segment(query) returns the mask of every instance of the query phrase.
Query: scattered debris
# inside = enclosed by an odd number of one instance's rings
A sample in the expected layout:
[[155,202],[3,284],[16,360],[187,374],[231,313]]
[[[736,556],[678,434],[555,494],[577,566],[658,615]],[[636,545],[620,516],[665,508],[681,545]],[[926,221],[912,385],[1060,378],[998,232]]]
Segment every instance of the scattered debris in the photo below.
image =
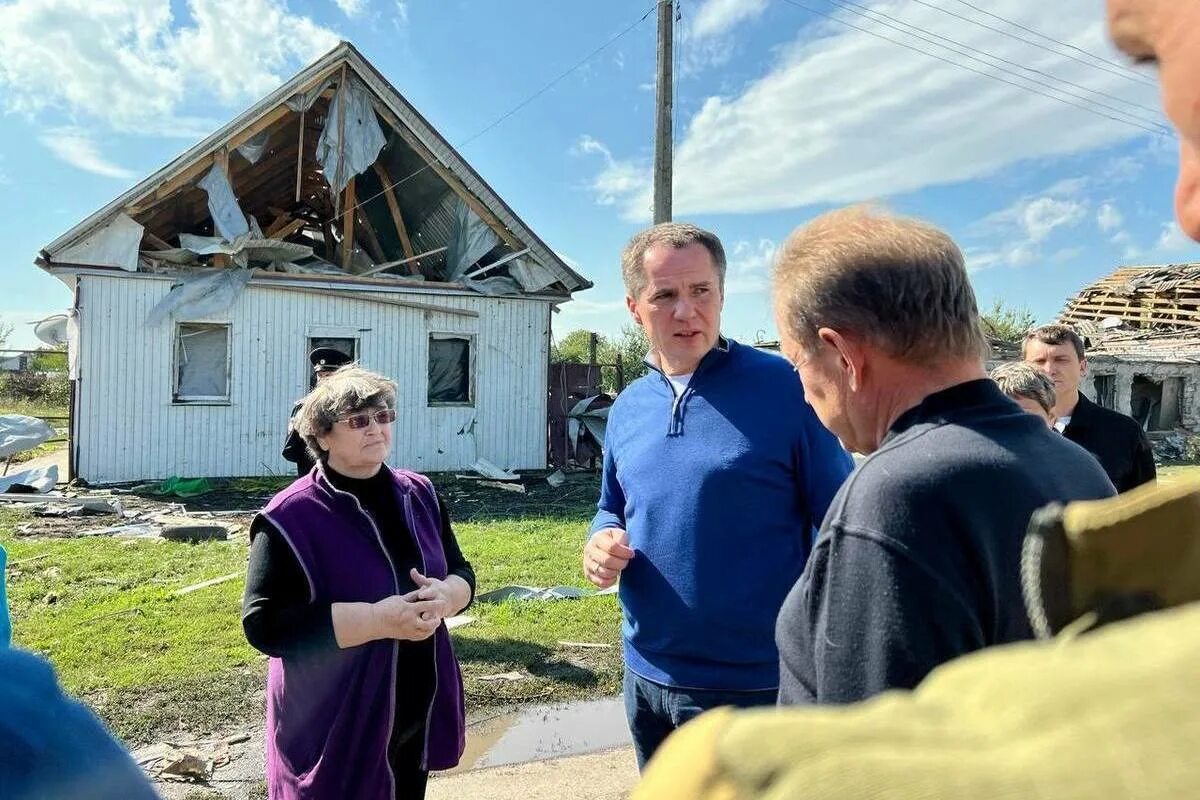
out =
[[475,617],[464,615],[459,615],[457,616],[449,617],[444,620],[448,630],[451,630],[471,624],[477,621]]
[[498,603],[511,600],[545,600],[576,599],[588,596],[596,593],[569,586],[557,586],[545,588],[512,585],[499,588],[475,597],[478,602]]
[[53,490],[58,481],[58,465],[50,465],[45,467],[25,470],[13,474],[0,477],[0,492],[27,493],[45,493]]
[[492,480],[501,481],[519,481],[521,476],[505,470],[482,458],[478,458],[472,465],[472,469],[487,478]]
[[216,540],[225,540],[229,538],[230,530],[228,526],[218,523],[207,523],[186,517],[160,516],[154,520],[162,526],[161,537],[168,540],[177,541],[194,542]]
[[184,498],[202,495],[212,491],[213,487],[207,478],[184,478],[173,476],[149,488],[150,493],[162,496],[168,495]]
[[547,476],[545,481],[552,487],[557,488],[566,482],[567,478],[564,472],[560,469]]
[[243,743],[249,741],[251,737],[249,733],[239,733],[226,737],[224,741],[226,745],[233,745]]
[[486,682],[517,682],[526,680],[530,677],[524,673],[516,671],[510,671],[510,672],[480,676],[478,680]]
[[164,742],[135,751],[132,755],[134,759],[150,777],[161,779],[201,782],[207,781],[211,776],[215,760],[206,758],[198,751],[189,747],[182,747],[169,742]]
[[173,592],[173,596],[183,596],[199,590],[231,581],[241,577],[241,572],[226,575],[211,579],[184,587]]
[[42,419],[18,414],[0,415],[0,458],[7,458],[38,446],[54,436],[54,429]]
[[573,642],[569,641],[558,641],[557,644],[561,646],[567,647],[589,649],[611,649],[614,645],[607,643]]
[[526,489],[524,485],[520,483],[485,480],[477,482],[482,486],[486,486],[522,494],[526,494]]
[[100,528],[94,528],[80,531],[74,535],[81,537],[96,536],[112,536],[126,538],[157,538],[160,530],[155,526],[148,523],[137,523],[111,526]]

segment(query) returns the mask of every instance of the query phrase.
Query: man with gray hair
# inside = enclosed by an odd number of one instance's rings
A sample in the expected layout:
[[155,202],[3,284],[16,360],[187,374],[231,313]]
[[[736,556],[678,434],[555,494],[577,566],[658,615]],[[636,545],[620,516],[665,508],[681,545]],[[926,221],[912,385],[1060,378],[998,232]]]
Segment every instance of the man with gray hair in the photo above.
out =
[[716,235],[692,225],[666,222],[635,235],[621,257],[628,309],[650,339],[649,373],[622,391],[610,412],[606,434],[601,495],[583,560],[585,575],[602,589],[619,581],[624,622],[625,702],[639,766],[643,766],[669,733],[705,709],[724,705],[745,706],[774,704],[778,691],[778,656],[772,636],[776,612],[807,560],[815,529],[852,465],[850,458],[804,403],[802,388],[785,360],[720,336],[720,317],[724,296],[725,253]]
[[815,414],[852,450],[869,455],[832,502],[806,569],[785,602],[777,622],[782,704],[854,702],[893,688],[911,688],[940,663],[985,647],[1032,637],[1019,584],[1020,547],[1032,512],[1050,502],[1109,497],[1115,491],[1100,466],[1088,453],[1016,407],[986,375],[977,305],[959,249],[945,233],[925,223],[856,206],[827,214],[796,230],[779,252],[773,282],[774,305],[784,353],[795,366]]
[[1048,426],[1054,427],[1055,385],[1049,377],[1023,362],[1009,362],[996,366],[989,375],[996,383],[1002,392],[1024,410],[1045,420]]

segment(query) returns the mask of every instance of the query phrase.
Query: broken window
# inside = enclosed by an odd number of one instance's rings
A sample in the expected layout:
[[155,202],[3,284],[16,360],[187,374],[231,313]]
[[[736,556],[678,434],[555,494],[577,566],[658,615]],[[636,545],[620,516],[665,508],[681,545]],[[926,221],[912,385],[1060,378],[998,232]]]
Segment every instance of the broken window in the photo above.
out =
[[1097,404],[1108,409],[1115,409],[1115,375],[1111,374],[1099,374],[1094,376],[1094,383],[1096,399]]
[[196,323],[178,323],[176,330],[175,355],[175,380],[173,394],[173,402],[228,402],[230,395],[230,326],[226,324]]
[[348,356],[351,361],[358,361],[358,339],[351,337],[312,336],[308,337],[308,347],[304,354],[310,375],[309,382],[309,390],[316,386],[316,375],[307,359],[309,354],[315,349],[326,347],[335,349]]
[[461,335],[432,333],[429,338],[428,379],[428,405],[473,405],[472,368],[472,337]]
[[1182,396],[1182,379],[1178,377],[1166,378],[1160,382],[1146,375],[1136,375],[1133,380],[1131,391],[1131,406],[1132,416],[1148,431],[1165,431],[1175,429],[1180,423],[1180,407]]

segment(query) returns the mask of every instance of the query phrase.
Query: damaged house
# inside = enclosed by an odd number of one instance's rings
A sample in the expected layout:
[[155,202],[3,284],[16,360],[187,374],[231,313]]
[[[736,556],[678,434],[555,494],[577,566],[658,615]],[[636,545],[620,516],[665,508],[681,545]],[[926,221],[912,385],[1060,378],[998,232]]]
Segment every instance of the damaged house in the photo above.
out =
[[1069,301],[1059,320],[1075,328],[1087,343],[1089,371],[1080,389],[1099,404],[1134,417],[1154,439],[1165,439],[1168,432],[1200,433],[1200,263],[1122,268],[1083,290]]
[[316,346],[337,346],[369,368],[396,379],[399,399],[392,462],[427,471],[465,469],[481,458],[509,469],[544,468],[547,457],[547,385],[551,311],[590,284],[544,244],[421,115],[349,43],[343,43],[252,108],[42,249],[36,263],[74,291],[68,327],[71,386],[70,473],[89,482],[116,482],[172,476],[249,476],[289,472],[279,453],[291,404],[311,387],[307,353]]

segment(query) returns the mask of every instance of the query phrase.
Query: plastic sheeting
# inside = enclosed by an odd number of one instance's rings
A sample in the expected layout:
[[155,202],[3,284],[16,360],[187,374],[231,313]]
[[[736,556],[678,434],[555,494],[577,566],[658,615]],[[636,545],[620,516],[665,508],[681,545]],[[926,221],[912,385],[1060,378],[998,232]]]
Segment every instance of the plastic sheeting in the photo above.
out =
[[0,478],[0,493],[13,492],[19,492],[26,493],[30,492],[43,493],[51,491],[58,482],[58,465],[50,465],[46,467],[31,469],[1,477]]
[[518,295],[522,293],[522,286],[515,280],[505,276],[495,276],[481,280],[469,279],[464,279],[463,282],[466,287],[485,295],[492,296],[507,296]]
[[0,415],[0,458],[5,458],[40,445],[54,436],[54,429],[41,419],[19,414]]
[[473,265],[500,242],[500,237],[459,198],[454,206],[454,217],[446,252],[447,281],[452,282],[460,280],[469,269]]
[[53,260],[62,263],[117,267],[130,272],[137,272],[138,253],[144,227],[122,212],[80,241],[53,255]]
[[[352,177],[366,170],[374,164],[387,140],[377,120],[370,92],[360,81],[350,77],[346,86],[340,87],[330,105],[324,128],[317,142],[316,154],[323,167],[323,173],[335,195],[339,195]],[[341,171],[338,170],[339,154],[339,131],[345,129]],[[345,104],[345,123],[339,123],[340,109]]]
[[516,258],[507,264],[509,274],[528,292],[537,292],[555,283],[559,279],[551,270],[531,258]]
[[252,232],[228,242],[218,237],[208,237],[189,234],[180,234],[180,242],[183,247],[149,253],[155,258],[173,264],[183,265],[194,264],[201,255],[225,254],[230,256],[234,264],[240,267],[248,267],[251,261],[269,263],[303,260],[312,256],[312,247],[274,239],[256,238]]
[[217,232],[226,240],[232,241],[239,236],[250,232],[250,228],[235,196],[227,174],[222,165],[217,164],[196,184],[208,194],[208,207]]
[[237,147],[237,152],[241,155],[251,164],[255,164],[261,157],[265,149],[270,137],[270,131],[264,130],[241,145]]
[[470,340],[466,337],[432,334],[429,344],[428,402],[457,403],[465,403],[470,401]]
[[591,435],[599,445],[604,445],[609,406],[601,407],[594,407],[601,398],[608,399],[605,395],[597,395],[579,401],[571,410],[568,415],[568,433],[570,441],[574,443],[579,441],[581,428]]
[[179,398],[218,398],[228,396],[228,328],[221,326],[207,326],[197,325],[192,328],[181,326],[177,340],[177,362],[179,371],[176,393]]
[[189,319],[206,318],[222,313],[231,306],[244,289],[250,278],[250,271],[245,269],[226,269],[211,273],[187,278],[181,283],[174,286],[167,296],[152,309],[146,320],[146,326],[157,326],[169,318],[177,319]]
[[287,106],[293,111],[298,113],[309,110],[325,90],[336,84],[336,77],[330,77],[319,85],[304,93],[297,93],[285,101]]

